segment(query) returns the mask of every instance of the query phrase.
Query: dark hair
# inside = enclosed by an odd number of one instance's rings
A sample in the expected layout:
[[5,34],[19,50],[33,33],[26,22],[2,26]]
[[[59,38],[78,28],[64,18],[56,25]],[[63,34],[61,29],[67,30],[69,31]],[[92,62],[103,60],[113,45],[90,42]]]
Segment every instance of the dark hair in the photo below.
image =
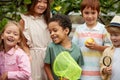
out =
[[[29,14],[33,15],[34,13],[34,8],[35,6],[38,2],[38,0],[31,0],[31,4],[27,5],[28,14],[27,12],[28,16]],[[50,17],[50,2],[51,1],[47,0],[47,8],[43,14],[44,14],[44,18],[46,22],[47,24]]]
[[98,14],[100,11],[100,5],[99,0],[84,0],[81,2],[80,9],[82,13],[85,7],[86,9],[86,7],[89,8],[89,7],[94,10],[97,10]]
[[72,23],[70,19],[67,15],[57,14],[55,15],[51,18],[50,19],[48,23],[53,22],[54,22],[54,21],[59,23],[60,26],[64,29],[68,28],[69,30],[68,36],[69,35],[72,29]]

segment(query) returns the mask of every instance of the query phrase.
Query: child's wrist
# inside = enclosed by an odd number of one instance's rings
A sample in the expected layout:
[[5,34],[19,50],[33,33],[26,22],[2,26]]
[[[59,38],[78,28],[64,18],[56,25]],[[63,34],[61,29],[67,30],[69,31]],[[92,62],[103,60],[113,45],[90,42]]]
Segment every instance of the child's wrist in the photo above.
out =
[[105,68],[103,68],[102,73],[105,74]]

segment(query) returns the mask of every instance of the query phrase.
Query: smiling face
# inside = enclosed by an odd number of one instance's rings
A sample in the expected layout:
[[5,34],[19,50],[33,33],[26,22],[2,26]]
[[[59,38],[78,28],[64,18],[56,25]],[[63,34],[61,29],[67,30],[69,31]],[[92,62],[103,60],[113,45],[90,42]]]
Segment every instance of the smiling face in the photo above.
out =
[[98,16],[99,12],[98,14],[97,10],[94,10],[89,7],[90,8],[87,7],[85,8],[84,9],[82,13],[84,19],[88,27],[92,27],[96,25],[96,23]]
[[59,44],[59,43],[62,44],[66,39],[67,38],[68,38],[69,29],[68,28],[64,29],[60,26],[58,22],[54,21],[52,23],[51,21],[48,25],[48,28],[50,33],[51,39],[52,39],[54,43]]
[[11,49],[13,47],[19,42],[20,42],[20,33],[19,29],[16,25],[12,24],[8,24],[10,25],[7,25],[4,31],[1,36],[2,39],[4,43],[4,48],[7,50]]
[[120,47],[120,26],[116,26],[110,25],[106,27],[106,28],[110,35],[110,38],[113,44],[113,46],[118,47]]
[[47,8],[47,0],[38,0],[38,1],[34,8],[35,15],[43,14],[44,12]]
[[115,47],[120,47],[120,33],[110,33],[111,38],[110,36],[112,42]]

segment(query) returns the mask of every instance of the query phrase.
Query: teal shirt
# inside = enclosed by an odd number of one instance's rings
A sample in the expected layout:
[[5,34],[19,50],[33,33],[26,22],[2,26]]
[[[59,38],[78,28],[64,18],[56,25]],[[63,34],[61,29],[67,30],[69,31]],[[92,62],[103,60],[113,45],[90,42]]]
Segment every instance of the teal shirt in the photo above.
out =
[[78,64],[80,66],[82,66],[84,64],[83,59],[83,57],[80,49],[76,44],[72,43],[72,45],[71,49],[66,49],[62,46],[60,44],[56,44],[52,42],[48,45],[46,52],[45,61],[44,59],[45,63],[50,64],[52,72],[53,75],[55,80],[58,80],[58,78],[53,72],[53,68],[52,70],[53,66],[52,66],[56,57],[60,52],[64,51],[68,51],[73,58]]

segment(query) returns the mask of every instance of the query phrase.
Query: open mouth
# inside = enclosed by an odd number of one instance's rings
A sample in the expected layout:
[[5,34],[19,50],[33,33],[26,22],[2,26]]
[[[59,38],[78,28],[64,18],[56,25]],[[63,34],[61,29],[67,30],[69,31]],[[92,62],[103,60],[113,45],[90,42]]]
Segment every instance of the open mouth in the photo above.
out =
[[53,41],[56,41],[58,37],[57,36],[53,36],[51,37]]
[[7,41],[12,42],[14,42],[14,39],[12,38],[7,38]]

